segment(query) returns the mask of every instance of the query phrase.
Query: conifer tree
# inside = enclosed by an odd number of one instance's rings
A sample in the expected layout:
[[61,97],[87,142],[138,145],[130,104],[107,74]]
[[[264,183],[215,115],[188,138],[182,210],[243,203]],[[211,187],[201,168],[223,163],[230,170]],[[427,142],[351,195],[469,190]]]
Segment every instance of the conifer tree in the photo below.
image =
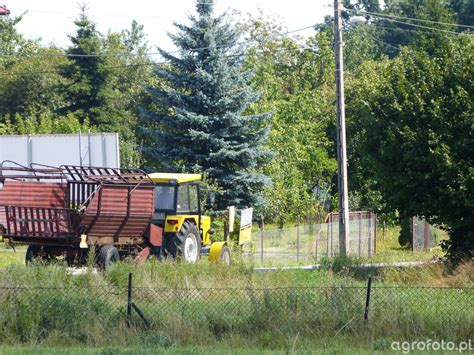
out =
[[245,115],[246,108],[259,97],[250,87],[251,71],[243,71],[243,54],[238,45],[239,33],[224,15],[213,17],[213,0],[197,0],[197,16],[189,15],[190,25],[175,24],[178,32],[168,35],[179,49],[178,53],[161,51],[162,56],[170,63],[156,68],[155,75],[165,84],[160,88],[151,88],[149,92],[158,109],[145,111],[143,115],[145,126],[144,133],[149,144],[143,149],[150,163],[169,171],[204,172],[221,188],[216,200],[218,209],[232,204],[239,205],[254,205],[259,202],[261,189],[268,179],[264,175],[257,172],[257,168],[270,158],[270,152],[264,148],[269,129],[264,125],[270,114]]
[[136,124],[138,116],[137,103],[143,99],[146,83],[149,77],[149,60],[146,56],[146,44],[144,40],[143,26],[133,21],[131,30],[125,30],[122,34],[111,32],[104,36],[97,31],[95,23],[87,16],[86,9],[82,4],[79,18],[74,22],[77,28],[75,34],[69,37],[72,43],[67,52],[70,56],[68,63],[63,66],[62,75],[68,79],[63,91],[68,102],[59,112],[63,116],[71,113],[78,117],[81,123],[88,121],[96,129],[103,132],[118,132],[120,137],[121,161],[124,167],[138,167],[140,159],[135,134]]
[[76,35],[69,37],[73,45],[67,50],[67,54],[72,56],[70,58],[70,63],[63,68],[63,75],[72,81],[65,88],[65,94],[71,105],[65,106],[62,113],[73,112],[83,121],[87,118],[91,119],[92,124],[97,125],[101,123],[96,114],[95,109],[101,106],[101,98],[99,94],[100,91],[106,81],[106,73],[100,69],[103,60],[99,55],[102,51],[102,45],[101,38],[95,27],[95,23],[88,18],[85,5],[81,5],[81,12],[79,18],[73,22],[77,27]]

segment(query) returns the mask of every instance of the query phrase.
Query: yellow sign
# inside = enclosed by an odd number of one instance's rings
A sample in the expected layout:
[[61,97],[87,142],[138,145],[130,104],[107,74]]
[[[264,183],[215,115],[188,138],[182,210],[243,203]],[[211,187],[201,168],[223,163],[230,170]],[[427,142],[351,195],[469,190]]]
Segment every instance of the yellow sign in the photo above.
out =
[[252,227],[251,225],[246,227],[240,228],[239,241],[239,245],[242,245],[246,243],[251,242],[251,237]]

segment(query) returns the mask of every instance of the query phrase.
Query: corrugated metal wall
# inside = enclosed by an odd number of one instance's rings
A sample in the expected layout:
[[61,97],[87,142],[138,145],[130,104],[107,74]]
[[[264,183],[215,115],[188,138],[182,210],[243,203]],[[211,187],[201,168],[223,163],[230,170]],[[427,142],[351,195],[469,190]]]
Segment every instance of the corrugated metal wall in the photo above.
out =
[[48,208],[64,208],[67,188],[67,184],[55,183],[24,182],[18,181],[6,180],[2,190],[0,190],[0,224],[6,225],[5,206],[43,207]]
[[[138,187],[132,190],[127,186],[103,185],[100,192],[95,194],[86,210],[81,222],[85,226],[90,226],[87,234],[93,237],[108,238],[115,236],[116,239],[122,237],[138,237],[143,235],[148,225],[154,210],[153,195],[153,186],[148,186]],[[131,208],[127,214],[128,205]],[[112,241],[107,239],[109,243]]]

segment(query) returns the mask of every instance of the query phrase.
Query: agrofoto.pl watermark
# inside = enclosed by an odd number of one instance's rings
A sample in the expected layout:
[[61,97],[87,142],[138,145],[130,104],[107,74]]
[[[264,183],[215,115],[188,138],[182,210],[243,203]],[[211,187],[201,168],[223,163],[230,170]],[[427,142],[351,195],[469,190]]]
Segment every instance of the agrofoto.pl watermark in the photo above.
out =
[[439,340],[426,339],[428,340],[406,341],[393,341],[391,344],[391,349],[395,351],[400,351],[405,354],[415,351],[419,352],[422,351],[444,351],[457,352],[461,353],[474,351],[474,339],[469,339],[465,341],[456,342],[443,340]]

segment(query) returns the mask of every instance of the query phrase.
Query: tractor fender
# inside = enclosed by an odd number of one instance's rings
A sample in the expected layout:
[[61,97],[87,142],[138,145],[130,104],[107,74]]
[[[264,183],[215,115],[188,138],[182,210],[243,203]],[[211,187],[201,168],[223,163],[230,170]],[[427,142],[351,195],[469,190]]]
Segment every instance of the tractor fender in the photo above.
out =
[[223,241],[224,242],[216,242],[212,243],[210,248],[209,253],[208,260],[211,262],[219,262],[221,253],[223,247],[227,245],[227,242]]

